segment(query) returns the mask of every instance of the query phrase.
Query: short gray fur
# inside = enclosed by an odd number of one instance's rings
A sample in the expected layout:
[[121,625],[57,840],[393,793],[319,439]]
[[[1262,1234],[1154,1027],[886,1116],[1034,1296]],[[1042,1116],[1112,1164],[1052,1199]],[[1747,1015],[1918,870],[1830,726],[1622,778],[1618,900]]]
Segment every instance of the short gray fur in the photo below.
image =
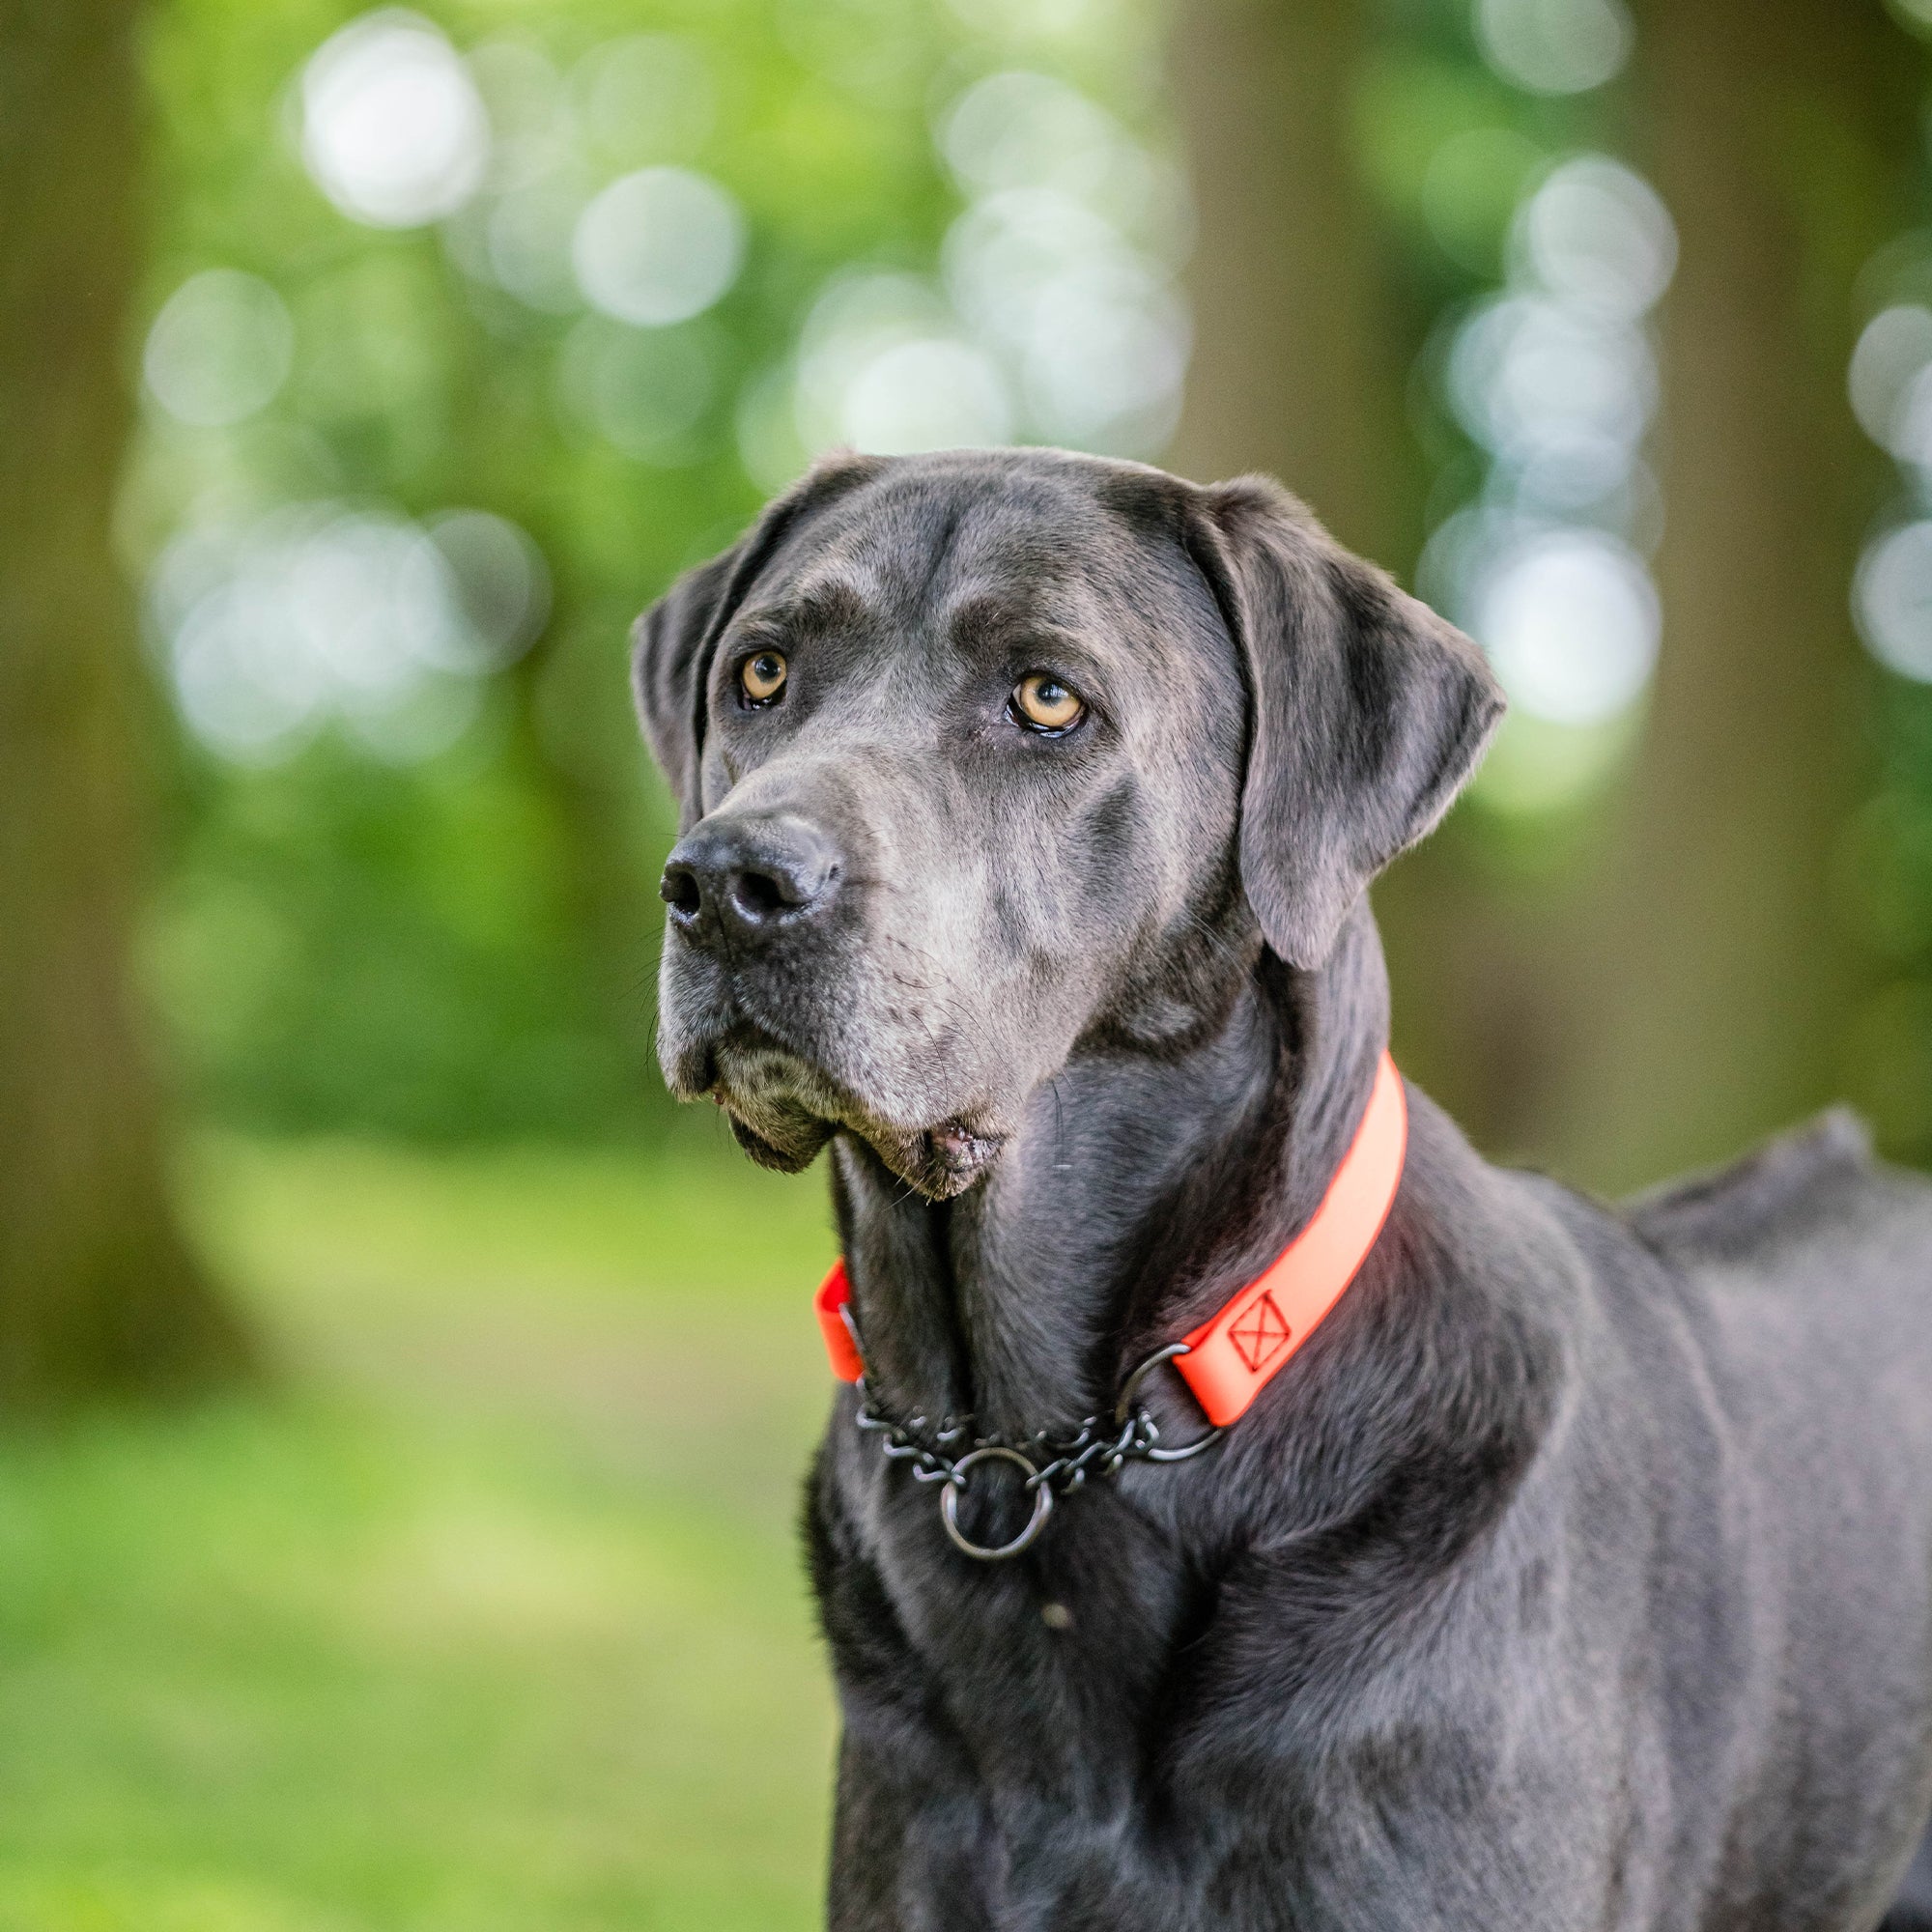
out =
[[[1839,1114],[1728,1171],[1617,1209],[1486,1161],[1412,1089],[1409,1160],[1388,1228],[1339,1308],[1209,1454],[1076,1491],[1023,1558],[979,1566],[945,1541],[932,1497],[856,1431],[841,1394],[808,1491],[807,1536],[844,1715],[828,1914],[838,1932],[1872,1932],[1932,1808],[1932,1186],[1882,1168]],[[684,807],[662,982],[661,1058],[675,1092],[718,1099],[754,1158],[796,1169],[830,1143],[838,1217],[878,1395],[898,1412],[972,1411],[980,1428],[1017,1435],[1105,1409],[1127,1371],[1263,1268],[1308,1217],[1350,1137],[1387,1032],[1387,980],[1363,889],[1376,870],[1433,825],[1471,772],[1502,705],[1479,653],[1260,478],[1203,489],[1141,467],[1037,450],[830,460],[640,620],[635,672],[645,730]],[[1089,700],[1076,730],[1041,739],[1009,715],[1015,680],[1045,668]],[[782,699],[751,709],[738,671],[761,648],[786,655]],[[973,1495],[983,1535],[1010,1529],[1020,1498]],[[1156,1406],[1178,1435],[1194,1418],[1172,1385]]]

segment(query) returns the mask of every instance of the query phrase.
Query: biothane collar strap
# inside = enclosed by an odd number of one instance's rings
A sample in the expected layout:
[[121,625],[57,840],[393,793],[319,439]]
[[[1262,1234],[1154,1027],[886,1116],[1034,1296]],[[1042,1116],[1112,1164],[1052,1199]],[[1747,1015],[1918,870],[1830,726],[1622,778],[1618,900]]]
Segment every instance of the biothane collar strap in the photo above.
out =
[[[1292,1359],[1353,1280],[1380,1234],[1400,1184],[1406,1148],[1407,1119],[1403,1080],[1385,1052],[1355,1136],[1312,1219],[1270,1266],[1233,1296],[1217,1313],[1186,1336],[1172,1362],[1211,1424],[1223,1428],[1242,1415],[1264,1385]],[[850,1383],[862,1378],[863,1362],[844,1310],[852,1295],[842,1257],[820,1284],[814,1305],[834,1376]]]

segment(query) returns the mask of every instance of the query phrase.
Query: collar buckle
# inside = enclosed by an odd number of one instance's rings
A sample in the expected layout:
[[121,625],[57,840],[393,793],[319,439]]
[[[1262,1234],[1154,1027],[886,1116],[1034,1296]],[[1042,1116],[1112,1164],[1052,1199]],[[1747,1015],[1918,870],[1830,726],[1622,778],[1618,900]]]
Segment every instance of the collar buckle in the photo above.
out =
[[[1134,1402],[1144,1381],[1154,1369],[1192,1351],[1189,1342],[1176,1342],[1156,1351],[1141,1363],[1126,1378],[1115,1409],[1116,1425],[1125,1425],[1135,1413]],[[1160,1448],[1158,1426],[1143,1407],[1137,1414],[1148,1439],[1144,1459],[1155,1463],[1176,1463],[1185,1461],[1207,1449],[1224,1434],[1224,1426],[1210,1426],[1200,1437],[1175,1448]]]

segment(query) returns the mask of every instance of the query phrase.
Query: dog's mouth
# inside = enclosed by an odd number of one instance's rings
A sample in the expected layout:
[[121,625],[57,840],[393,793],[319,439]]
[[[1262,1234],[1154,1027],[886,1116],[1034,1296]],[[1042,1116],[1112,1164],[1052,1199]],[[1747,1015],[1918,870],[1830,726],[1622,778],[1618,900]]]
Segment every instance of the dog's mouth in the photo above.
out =
[[785,1043],[765,1026],[743,1019],[734,1021],[680,1068],[676,1086],[682,1097],[710,1096],[726,1114],[741,1147],[759,1164],[793,1173],[809,1165],[835,1132],[845,1129],[862,1139],[899,1179],[931,1200],[951,1199],[977,1182],[992,1167],[1009,1137],[1006,1132],[963,1113],[914,1125],[888,1118],[810,1056]]

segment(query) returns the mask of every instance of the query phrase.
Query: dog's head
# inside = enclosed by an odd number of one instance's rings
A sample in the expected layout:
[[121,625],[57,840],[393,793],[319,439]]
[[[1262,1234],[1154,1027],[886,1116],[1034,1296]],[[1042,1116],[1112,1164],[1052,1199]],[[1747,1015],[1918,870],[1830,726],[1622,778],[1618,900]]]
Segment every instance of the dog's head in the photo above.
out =
[[902,1179],[934,1198],[958,1193],[990,1166],[1029,1099],[1084,1039],[1109,1038],[1170,1053],[1220,1020],[1264,943],[1296,968],[1318,968],[1373,873],[1435,824],[1473,768],[1502,705],[1477,648],[1375,570],[1338,549],[1292,497],[1263,478],[1204,489],[1140,466],[1029,450],[829,460],[775,504],[735,547],[686,576],[639,622],[634,681],[647,736],[681,803],[683,835],[668,863],[659,1053],[674,1092],[718,1098],[754,1157],[794,1170],[840,1127],[863,1137]]

